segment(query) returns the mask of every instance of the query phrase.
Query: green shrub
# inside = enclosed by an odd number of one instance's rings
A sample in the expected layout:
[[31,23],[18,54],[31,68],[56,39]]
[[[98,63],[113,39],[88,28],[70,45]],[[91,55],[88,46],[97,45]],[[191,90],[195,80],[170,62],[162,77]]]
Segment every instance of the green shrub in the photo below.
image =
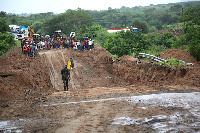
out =
[[174,67],[184,65],[184,64],[185,63],[181,62],[175,58],[171,58],[167,59],[167,62],[163,62],[162,64],[170,67]]

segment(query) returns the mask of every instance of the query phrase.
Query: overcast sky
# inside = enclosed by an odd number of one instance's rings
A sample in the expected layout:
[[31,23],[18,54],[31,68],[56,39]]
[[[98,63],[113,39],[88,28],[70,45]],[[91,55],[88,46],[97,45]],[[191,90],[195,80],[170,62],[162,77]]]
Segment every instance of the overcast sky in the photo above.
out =
[[129,7],[142,6],[148,6],[151,4],[155,4],[153,5],[159,4],[176,3],[182,1],[180,0],[0,0],[0,11],[3,11],[7,13],[13,13],[17,14],[24,13],[42,13],[51,12],[58,13],[62,13],[69,9],[74,9],[72,10],[79,8],[87,10],[107,10],[109,6],[110,7],[113,9],[117,8],[121,8],[123,6]]

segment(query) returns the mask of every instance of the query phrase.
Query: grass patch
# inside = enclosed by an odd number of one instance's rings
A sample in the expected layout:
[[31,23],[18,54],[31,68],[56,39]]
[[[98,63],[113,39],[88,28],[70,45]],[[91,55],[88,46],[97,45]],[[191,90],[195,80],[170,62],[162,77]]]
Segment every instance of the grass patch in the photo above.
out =
[[19,40],[15,40],[16,44],[16,47],[21,47],[21,41]]

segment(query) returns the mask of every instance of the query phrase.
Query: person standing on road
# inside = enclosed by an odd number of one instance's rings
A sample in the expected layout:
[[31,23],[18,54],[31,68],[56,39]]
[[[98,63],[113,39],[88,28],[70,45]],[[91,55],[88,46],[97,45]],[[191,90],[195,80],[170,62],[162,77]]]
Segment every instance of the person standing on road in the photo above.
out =
[[21,45],[22,53],[24,53],[23,50],[23,46],[25,45],[25,41],[24,38],[21,42]]
[[89,45],[89,50],[93,49],[92,48],[92,40],[90,38]]
[[61,39],[60,44],[62,50],[63,48],[63,41]]
[[23,47],[23,51],[26,56],[27,53],[27,48],[26,43]]
[[29,53],[31,53],[30,50],[30,46],[27,47],[28,56],[32,55]]
[[70,47],[69,42],[69,40],[67,40],[66,43],[67,48],[69,48]]
[[30,48],[30,56],[34,57],[35,53],[35,48],[33,44],[32,44]]
[[72,58],[70,58],[71,65],[71,69],[75,68],[74,67],[74,63]]
[[67,66],[69,67],[67,67],[70,71],[71,67],[71,61],[69,59]]
[[45,42],[42,42],[42,48],[44,51],[45,47]]
[[60,49],[60,42],[58,42],[57,47],[58,48]]
[[81,39],[80,42],[80,50],[83,51],[83,43]]
[[65,65],[63,69],[61,71],[62,78],[64,85],[64,91],[66,91],[66,86],[67,88],[67,92],[69,88],[68,87],[68,80],[70,80],[70,70],[69,70],[67,65]]
[[94,40],[92,40],[92,48],[94,48]]

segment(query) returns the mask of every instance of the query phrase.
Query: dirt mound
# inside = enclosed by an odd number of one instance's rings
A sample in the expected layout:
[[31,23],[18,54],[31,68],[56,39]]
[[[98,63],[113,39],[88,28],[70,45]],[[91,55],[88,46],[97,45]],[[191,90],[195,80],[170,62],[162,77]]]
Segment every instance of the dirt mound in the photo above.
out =
[[73,76],[75,86],[74,88],[80,89],[98,87],[107,87],[120,86],[125,84],[123,80],[118,79],[118,78],[113,76],[113,58],[111,54],[105,49],[100,46],[96,45],[92,50],[85,52],[73,52],[75,51],[70,52],[70,50],[66,50],[66,51],[64,54],[65,57],[69,57],[68,53],[72,54],[71,55],[74,59],[75,65],[75,69],[72,70],[71,73]]
[[168,59],[169,57],[176,58],[176,59],[185,61],[187,63],[192,63],[197,62],[193,56],[192,56],[186,51],[178,49],[175,49],[171,48],[173,49],[169,49],[164,52],[161,52],[160,55],[161,58]]
[[133,63],[139,60],[137,59],[139,58],[134,58],[130,56],[124,55],[122,56],[117,60],[123,60]]
[[53,85],[58,91],[63,91],[63,83],[62,81],[60,72],[63,67],[68,61],[71,57],[73,58],[74,62],[74,68],[70,72],[71,79],[69,83],[69,90],[78,89],[76,90],[98,87],[109,87],[120,86],[125,84],[123,80],[122,81],[116,77],[113,76],[113,59],[111,54],[105,49],[97,45],[94,46],[96,47],[91,50],[87,51],[77,51],[70,49],[55,49],[47,51],[40,51],[41,60],[46,60],[46,61],[48,68],[50,68]]
[[198,67],[184,67],[172,69],[167,67],[156,64],[150,64],[152,63],[143,62],[138,64],[134,61],[137,59],[130,59],[133,57],[123,56],[120,59],[113,64],[113,74],[123,79],[131,84],[141,85],[152,86],[156,86],[160,87],[166,85],[184,85],[191,86],[200,87],[200,81],[199,83],[200,75],[200,68]]
[[87,54],[92,56],[93,54],[93,60],[97,62],[98,61],[99,63],[99,61],[103,62],[112,61],[112,54],[107,51],[106,49],[101,47],[102,46],[97,45],[95,48],[88,52],[89,53]]
[[153,33],[161,34],[165,34],[167,32],[171,33],[176,36],[179,36],[183,34],[183,30],[181,29],[176,29],[178,30],[173,30],[165,31],[167,30],[157,31]]
[[21,48],[12,48],[8,53],[1,57],[0,58],[0,103],[6,102],[17,101],[26,100],[24,101],[30,100],[32,101],[37,100],[43,96],[44,96],[51,93],[53,89],[49,77],[48,69],[47,69],[45,64],[41,61],[35,58],[30,57],[26,56],[28,55],[18,54],[21,53]]
[[8,55],[7,56],[11,54],[15,54],[13,53],[17,54],[21,54],[22,52],[22,51],[21,47],[13,47],[4,55]]

